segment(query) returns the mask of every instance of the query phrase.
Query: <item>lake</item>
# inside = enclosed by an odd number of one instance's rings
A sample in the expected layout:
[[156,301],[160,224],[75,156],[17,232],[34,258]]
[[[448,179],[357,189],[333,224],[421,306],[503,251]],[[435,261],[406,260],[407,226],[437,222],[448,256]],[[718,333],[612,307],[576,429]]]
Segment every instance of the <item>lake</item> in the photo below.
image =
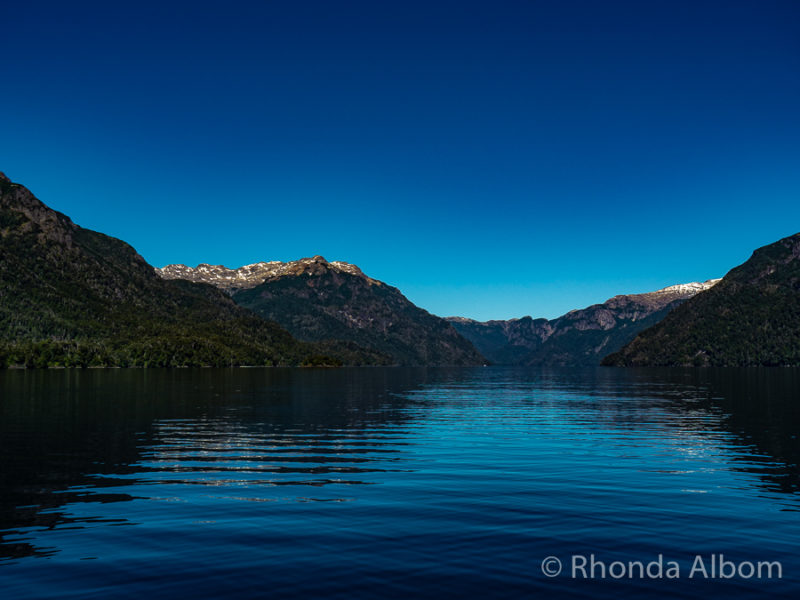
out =
[[430,598],[487,597],[495,598],[762,597],[800,595],[800,440],[800,372],[796,369],[585,369],[541,370],[490,367],[453,369],[358,368],[346,369],[233,369],[0,371],[0,589],[4,598]]

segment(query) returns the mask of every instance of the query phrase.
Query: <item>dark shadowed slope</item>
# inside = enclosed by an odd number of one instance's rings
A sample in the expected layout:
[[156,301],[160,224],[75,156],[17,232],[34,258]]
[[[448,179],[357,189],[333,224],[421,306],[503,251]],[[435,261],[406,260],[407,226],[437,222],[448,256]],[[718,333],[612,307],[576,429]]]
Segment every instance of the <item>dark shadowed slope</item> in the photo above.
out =
[[[211,286],[181,281],[164,281],[131,246],[119,240],[75,225],[68,217],[45,206],[29,190],[0,174],[0,365],[55,366],[131,365],[154,366],[253,364],[298,364],[308,360],[326,362],[320,357],[311,357],[325,351],[297,342],[287,331],[237,306],[227,295]],[[345,359],[354,357],[344,351]]]
[[603,364],[625,366],[755,366],[800,365],[800,233],[756,250],[748,261],[730,271],[717,286],[687,302],[667,316],[661,323],[643,332],[619,352],[607,357]]
[[674,285],[651,293],[616,296],[603,303],[570,312],[554,320],[525,318],[502,321],[479,322],[457,317],[448,318],[458,331],[468,339],[490,360],[498,364],[537,366],[597,366],[604,356],[620,348],[630,341],[641,331],[663,319],[671,310],[696,294],[714,285],[717,279],[706,282]]
[[478,365],[484,363],[484,357],[446,321],[414,305],[397,289],[364,275],[357,266],[341,262],[328,262],[321,255],[287,263],[273,262],[250,265],[234,270],[219,266],[203,265],[193,268],[173,264],[160,270],[163,277],[175,277],[211,283],[230,292],[237,303],[281,325],[300,340],[310,341],[339,340],[354,343],[392,357],[394,363],[404,365]]

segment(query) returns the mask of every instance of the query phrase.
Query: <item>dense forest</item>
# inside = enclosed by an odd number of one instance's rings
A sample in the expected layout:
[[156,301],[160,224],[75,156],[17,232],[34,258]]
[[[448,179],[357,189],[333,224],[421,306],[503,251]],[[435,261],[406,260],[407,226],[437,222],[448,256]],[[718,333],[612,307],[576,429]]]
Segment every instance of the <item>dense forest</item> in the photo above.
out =
[[21,185],[14,184],[0,173],[0,366],[57,367],[126,366],[174,366],[387,364],[391,360],[386,355],[345,343],[308,344],[297,341],[284,329],[236,305],[229,296],[210,285],[162,280],[133,248],[120,240],[76,226],[68,217],[45,206]]
[[314,257],[295,273],[269,279],[256,287],[234,291],[233,298],[236,302],[262,316],[278,323],[298,339],[310,342],[329,340],[342,340],[390,357],[393,363],[403,365],[481,365],[486,361],[468,340],[461,336],[449,322],[414,305],[398,289],[360,274],[347,273],[335,268],[322,257]]

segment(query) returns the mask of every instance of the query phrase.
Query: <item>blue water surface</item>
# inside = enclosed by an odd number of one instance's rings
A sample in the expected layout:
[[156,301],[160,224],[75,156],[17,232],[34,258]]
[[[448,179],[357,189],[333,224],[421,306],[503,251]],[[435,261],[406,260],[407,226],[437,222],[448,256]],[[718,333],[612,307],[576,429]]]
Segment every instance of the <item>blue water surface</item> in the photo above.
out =
[[[491,367],[454,369],[233,369],[33,371],[0,371],[0,588],[3,598],[448,598],[791,597],[800,595],[800,470],[800,371],[789,369],[581,369],[539,370]],[[665,565],[661,577],[642,576],[630,562],[659,561]],[[779,562],[781,571],[747,577],[748,565]],[[745,571],[729,578],[710,571],[721,559]],[[571,568],[594,555],[596,568],[584,574]],[[699,556],[708,574],[690,573]],[[679,577],[665,577],[670,563],[679,566]]]

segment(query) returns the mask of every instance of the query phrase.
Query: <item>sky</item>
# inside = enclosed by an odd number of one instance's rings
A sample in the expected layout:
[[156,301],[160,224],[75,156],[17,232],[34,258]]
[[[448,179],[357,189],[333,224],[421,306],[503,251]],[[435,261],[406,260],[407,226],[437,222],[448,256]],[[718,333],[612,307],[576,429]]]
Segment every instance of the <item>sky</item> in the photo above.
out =
[[800,230],[800,1],[429,1],[96,2],[28,2],[4,3],[0,41],[0,170],[77,223],[128,241],[153,265],[212,263],[235,267],[259,261],[291,260],[314,255],[355,263],[369,275],[399,288],[410,300],[435,314],[488,320],[530,316],[551,318],[622,293],[645,292],[676,283],[719,277],[748,258],[754,249]]

